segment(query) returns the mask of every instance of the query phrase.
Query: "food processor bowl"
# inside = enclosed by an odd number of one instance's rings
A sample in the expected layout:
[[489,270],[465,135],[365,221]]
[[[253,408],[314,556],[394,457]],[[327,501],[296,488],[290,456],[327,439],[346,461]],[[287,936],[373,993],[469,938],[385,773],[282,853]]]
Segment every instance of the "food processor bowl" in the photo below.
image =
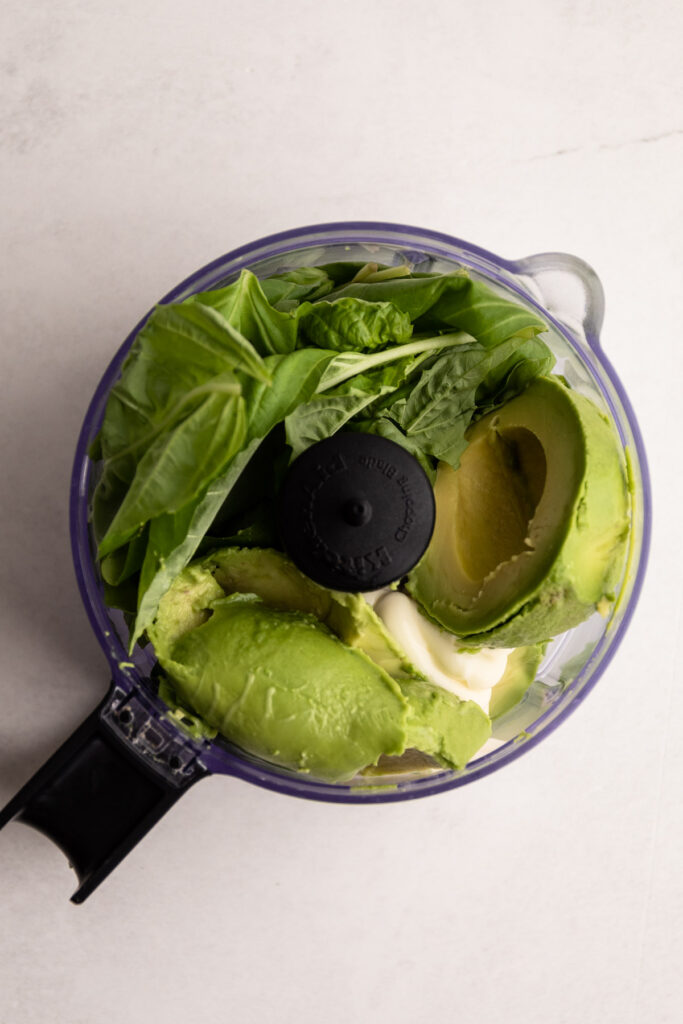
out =
[[[98,469],[88,454],[101,425],[109,392],[146,317],[134,329],[113,358],[90,403],[76,448],[71,486],[70,519],[75,572],[90,623],[108,659],[112,682],[109,692],[91,717],[2,812],[0,825],[15,816],[43,830],[66,850],[82,884],[73,898],[80,902],[187,788],[208,773],[227,774],[287,795],[327,801],[364,804],[415,799],[463,786],[513,761],[547,736],[581,703],[610,663],[633,614],[644,576],[649,542],[650,490],[642,441],[630,402],[599,340],[604,308],[602,287],[594,271],[579,258],[560,253],[545,253],[510,261],[446,234],[402,225],[374,222],[341,222],[299,228],[266,237],[229,252],[191,275],[163,298],[161,303],[178,302],[193,294],[229,284],[246,267],[260,278],[300,267],[347,261],[407,267],[421,273],[446,273],[462,268],[504,296],[540,314],[550,326],[544,339],[556,357],[554,373],[562,375],[573,389],[589,397],[612,423],[622,448],[631,497],[629,548],[616,598],[607,618],[597,614],[550,642],[533,683],[520,703],[494,723],[493,741],[461,771],[444,770],[425,758],[382,764],[344,784],[323,782],[255,758],[222,739],[206,740],[189,734],[155,693],[153,648],[139,645],[129,654],[129,632],[123,614],[107,607],[96,557],[89,507]],[[101,773],[107,783],[84,799],[82,775],[90,773],[93,744],[107,755]],[[94,844],[86,819],[103,808],[101,819],[114,822]],[[121,809],[132,800],[141,805],[126,816]]]

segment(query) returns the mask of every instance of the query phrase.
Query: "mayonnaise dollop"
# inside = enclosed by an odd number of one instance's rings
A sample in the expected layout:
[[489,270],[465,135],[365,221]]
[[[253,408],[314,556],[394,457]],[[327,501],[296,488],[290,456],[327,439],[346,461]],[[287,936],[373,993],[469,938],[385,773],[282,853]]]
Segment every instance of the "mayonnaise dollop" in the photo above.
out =
[[432,683],[449,690],[462,699],[475,701],[488,713],[492,687],[499,682],[505,670],[510,649],[498,648],[484,648],[474,653],[459,651],[459,641],[451,634],[435,625],[422,615],[414,601],[404,594],[396,591],[388,591],[373,600],[374,611],[379,615],[388,631],[402,648],[409,659]]

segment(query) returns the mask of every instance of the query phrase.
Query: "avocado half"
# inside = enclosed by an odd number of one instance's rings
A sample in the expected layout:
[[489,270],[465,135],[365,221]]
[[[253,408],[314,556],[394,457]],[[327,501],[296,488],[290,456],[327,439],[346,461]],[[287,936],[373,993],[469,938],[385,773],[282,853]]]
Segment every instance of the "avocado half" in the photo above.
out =
[[457,470],[440,463],[435,486],[436,516],[434,534],[425,555],[409,577],[408,590],[429,616],[473,646],[519,647],[541,643],[581,622],[597,609],[605,610],[622,571],[629,525],[629,497],[621,450],[610,422],[588,398],[570,389],[559,378],[537,378],[523,393],[476,423],[467,433],[468,446]]

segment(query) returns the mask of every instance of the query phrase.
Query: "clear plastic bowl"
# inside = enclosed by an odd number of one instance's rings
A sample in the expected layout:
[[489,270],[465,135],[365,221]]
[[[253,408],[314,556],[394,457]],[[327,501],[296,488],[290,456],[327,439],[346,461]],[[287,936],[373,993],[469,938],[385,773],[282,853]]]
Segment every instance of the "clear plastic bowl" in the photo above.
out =
[[550,734],[583,700],[608,666],[630,621],[641,588],[649,547],[650,493],[645,456],[637,422],[620,381],[603,352],[599,337],[604,308],[601,284],[592,269],[580,259],[561,253],[537,254],[521,260],[505,260],[468,243],[440,233],[401,225],[367,222],[343,222],[305,227],[263,238],[220,257],[179,284],[161,302],[180,301],[191,294],[228,284],[245,266],[261,277],[296,267],[340,261],[371,261],[389,265],[407,263],[420,272],[447,272],[461,266],[502,293],[542,314],[551,327],[546,339],[557,359],[556,368],[574,388],[590,397],[610,418],[622,444],[632,491],[630,547],[619,593],[609,619],[596,614],[578,627],[556,638],[549,646],[535,680],[522,702],[496,724],[493,735],[501,744],[456,773],[420,763],[398,774],[376,772],[344,784],[321,782],[259,760],[220,740],[209,741],[190,738],[172,719],[148,682],[154,665],[152,649],[137,647],[131,657],[127,651],[129,634],[121,615],[106,608],[88,514],[94,474],[88,451],[101,423],[108,393],[119,374],[123,360],[144,320],[132,331],[108,367],[90,404],[77,446],[71,488],[71,534],[76,575],[90,621],[110,663],[115,686],[104,716],[157,769],[181,784],[199,769],[238,777],[276,791],[307,798],[345,802],[378,802],[419,798],[463,785],[504,766]]

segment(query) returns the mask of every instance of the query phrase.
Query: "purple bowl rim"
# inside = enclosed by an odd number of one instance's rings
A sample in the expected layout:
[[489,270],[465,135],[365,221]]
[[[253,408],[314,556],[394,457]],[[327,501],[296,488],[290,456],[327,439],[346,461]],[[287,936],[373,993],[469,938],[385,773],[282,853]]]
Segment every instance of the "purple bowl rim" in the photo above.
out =
[[[297,776],[270,772],[220,747],[220,755],[212,755],[213,744],[207,741],[197,751],[210,771],[242,779],[272,791],[307,799],[356,804],[383,803],[426,797],[465,785],[501,769],[546,738],[584,701],[608,667],[633,616],[641,592],[650,551],[652,507],[650,474],[642,436],[631,402],[596,333],[587,333],[588,345],[618,396],[633,438],[642,485],[642,533],[637,571],[623,615],[611,638],[610,645],[590,679],[582,680],[591,660],[570,684],[579,692],[538,734],[528,736],[523,743],[510,741],[499,750],[510,747],[505,756],[463,774],[446,770],[425,778],[374,788],[336,786]],[[328,237],[335,232],[397,234],[447,246],[486,262],[489,275],[492,266],[519,277],[523,272],[522,266],[529,256],[516,260],[506,259],[486,249],[444,232],[386,221],[353,220],[311,224],[267,235],[231,250],[197,269],[176,285],[156,304],[168,303],[210,273],[262,249],[305,238],[293,251],[315,245],[315,236],[324,236],[325,244],[376,242],[380,244],[398,244],[398,238]],[[75,574],[88,619],[116,677],[131,691],[136,685],[113,661],[107,640],[108,626],[99,618],[98,610],[107,621],[104,603],[99,610],[93,606],[85,573],[88,566],[94,570],[91,559],[81,559],[81,541],[88,545],[87,531],[81,536],[81,483],[84,471],[89,469],[88,444],[95,416],[118,373],[122,359],[152,310],[144,315],[116,351],[101,378],[90,401],[78,437],[71,476],[69,520],[72,551]],[[499,283],[517,292],[524,301],[536,306],[576,351],[576,340],[546,309],[516,283],[498,275]],[[257,257],[269,258],[290,249],[286,247]],[[453,260],[453,253],[442,252]]]

